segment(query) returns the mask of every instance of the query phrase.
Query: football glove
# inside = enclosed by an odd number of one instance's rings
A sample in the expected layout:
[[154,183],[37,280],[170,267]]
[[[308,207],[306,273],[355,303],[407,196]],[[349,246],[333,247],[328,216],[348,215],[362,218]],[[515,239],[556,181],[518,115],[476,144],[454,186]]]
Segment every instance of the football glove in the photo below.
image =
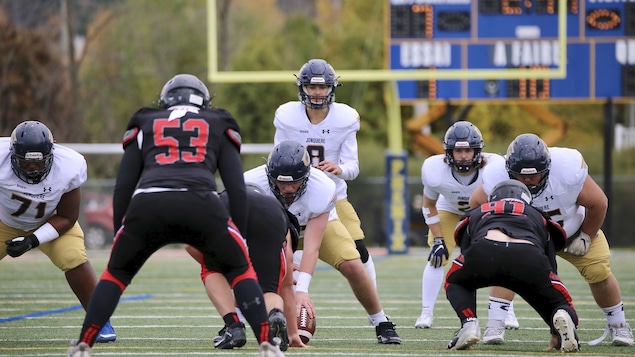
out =
[[443,257],[444,255],[447,261],[449,258],[449,254],[443,238],[441,237],[434,238],[434,243],[430,253],[428,257],[428,260],[433,267],[438,268],[442,266],[443,262]]
[[39,241],[35,235],[33,234],[24,237],[18,237],[5,241],[7,248],[7,254],[13,257],[18,257],[22,255],[31,249],[39,246]]
[[591,243],[591,239],[589,235],[581,231],[580,234],[569,242],[565,245],[564,252],[574,255],[578,256],[582,256],[586,254],[589,248]]

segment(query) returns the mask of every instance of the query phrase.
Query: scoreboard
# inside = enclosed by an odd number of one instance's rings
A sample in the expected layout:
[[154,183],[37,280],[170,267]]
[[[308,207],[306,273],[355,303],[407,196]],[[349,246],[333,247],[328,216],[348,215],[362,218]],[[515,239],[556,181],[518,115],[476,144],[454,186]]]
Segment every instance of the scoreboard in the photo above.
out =
[[[389,6],[389,18],[386,22],[389,28],[388,60],[390,70],[427,69],[439,71],[448,70],[464,70],[468,79],[454,80],[398,80],[399,97],[401,101],[436,100],[460,101],[533,100],[556,100],[615,101],[635,99],[635,0],[566,0],[566,9],[561,9],[557,0],[388,0]],[[547,69],[566,66],[566,78],[500,79],[495,74],[510,69]],[[566,11],[566,63],[560,63],[559,11]],[[492,79],[469,79],[469,70],[492,70]]]

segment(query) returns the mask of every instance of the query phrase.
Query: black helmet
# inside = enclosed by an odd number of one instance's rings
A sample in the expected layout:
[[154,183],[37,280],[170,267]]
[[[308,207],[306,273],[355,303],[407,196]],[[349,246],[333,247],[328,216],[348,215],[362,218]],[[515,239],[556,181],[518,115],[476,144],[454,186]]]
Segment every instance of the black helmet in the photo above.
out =
[[531,203],[532,197],[530,192],[526,185],[519,181],[514,179],[509,179],[500,182],[493,188],[491,193],[488,199],[489,202],[496,201],[508,198],[520,199],[529,204]]
[[[43,123],[36,121],[27,121],[18,124],[11,134],[11,143],[10,150],[12,170],[23,181],[30,184],[37,184],[47,176],[51,169],[53,162],[53,146],[54,140],[51,132]],[[38,164],[37,168],[30,167],[33,163]]]
[[195,76],[188,74],[179,74],[170,79],[163,87],[159,99],[158,106],[165,109],[177,105],[193,105],[202,108],[210,107],[211,98],[208,90],[204,83]]
[[[445,151],[446,161],[459,172],[468,172],[470,169],[478,167],[482,161],[481,151],[484,146],[482,135],[479,129],[474,125],[467,121],[460,121],[455,123],[447,130],[444,138],[443,147]],[[452,150],[456,148],[474,148],[474,155],[471,161],[465,161],[457,162],[454,158]]]
[[[304,147],[298,142],[288,140],[280,143],[272,150],[267,161],[266,168],[270,188],[276,196],[285,206],[289,206],[298,199],[305,192],[308,178],[310,174],[310,159],[308,154]],[[302,182],[297,191],[293,194],[283,195],[279,190],[276,184],[277,182],[288,183]]]
[[545,187],[547,183],[551,162],[550,153],[548,148],[544,141],[534,134],[521,134],[515,138],[513,142],[508,147],[506,155],[506,168],[510,178],[515,178],[520,175],[542,175],[541,180],[536,184],[527,186],[530,192],[534,195],[540,194]]
[[[296,84],[299,89],[298,97],[301,102],[312,109],[321,109],[334,102],[335,94],[335,89],[339,84],[333,67],[327,62],[321,59],[312,59],[305,63],[301,68],[297,76]],[[308,94],[305,90],[304,86],[309,84],[330,86],[329,92],[319,103],[312,101]]]

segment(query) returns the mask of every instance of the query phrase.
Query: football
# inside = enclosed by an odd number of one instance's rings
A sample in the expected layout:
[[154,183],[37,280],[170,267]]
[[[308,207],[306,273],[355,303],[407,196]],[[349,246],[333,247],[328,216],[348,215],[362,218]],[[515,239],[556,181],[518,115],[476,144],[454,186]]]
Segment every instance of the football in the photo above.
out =
[[309,318],[307,309],[303,305],[301,308],[300,314],[297,319],[298,332],[303,343],[307,344],[312,338],[315,332],[316,326],[316,320],[315,315],[313,318]]

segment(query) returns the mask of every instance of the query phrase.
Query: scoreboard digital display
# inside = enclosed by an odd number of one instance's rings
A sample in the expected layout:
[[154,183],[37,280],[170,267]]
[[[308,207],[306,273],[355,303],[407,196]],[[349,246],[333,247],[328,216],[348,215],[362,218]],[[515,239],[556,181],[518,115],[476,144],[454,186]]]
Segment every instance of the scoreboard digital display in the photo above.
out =
[[458,101],[515,99],[528,100],[624,100],[635,99],[635,0],[566,0],[566,9],[560,9],[558,0],[387,0],[389,4],[389,22],[390,41],[388,51],[389,68],[395,70],[420,69],[445,70],[471,70],[542,69],[557,68],[561,65],[558,16],[560,11],[566,11],[566,79],[500,79],[495,77],[489,79],[441,80],[398,80],[399,97],[403,101],[432,100]]

